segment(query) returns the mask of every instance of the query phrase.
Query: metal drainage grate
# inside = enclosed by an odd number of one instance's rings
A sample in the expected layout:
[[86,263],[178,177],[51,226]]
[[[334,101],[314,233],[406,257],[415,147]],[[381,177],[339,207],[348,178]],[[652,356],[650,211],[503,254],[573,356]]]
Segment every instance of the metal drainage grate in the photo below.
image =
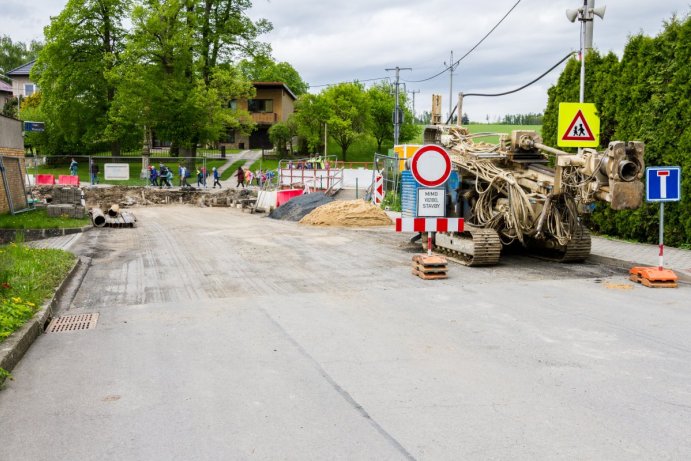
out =
[[52,320],[45,333],[74,332],[72,331],[86,330],[95,328],[99,315],[98,313],[86,313],[82,314],[61,316]]

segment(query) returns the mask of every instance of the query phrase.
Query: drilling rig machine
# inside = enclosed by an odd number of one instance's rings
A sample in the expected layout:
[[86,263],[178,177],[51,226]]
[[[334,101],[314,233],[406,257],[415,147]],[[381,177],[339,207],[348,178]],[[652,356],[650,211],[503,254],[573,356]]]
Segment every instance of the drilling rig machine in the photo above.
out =
[[641,205],[643,195],[644,143],[614,141],[603,151],[585,148],[574,154],[544,145],[540,136],[535,131],[513,131],[510,135],[502,134],[497,144],[474,141],[488,134],[470,134],[466,128],[460,126],[434,125],[424,129],[424,144],[439,144],[446,149],[460,178],[458,189],[449,192],[457,196],[446,202],[452,204],[446,215],[464,217],[465,225],[463,233],[436,233],[433,240],[434,250],[453,256],[468,266],[494,265],[499,262],[502,246],[520,244],[543,257],[562,262],[582,262],[590,255],[591,237],[581,218],[595,201],[607,201],[613,210],[635,209]]

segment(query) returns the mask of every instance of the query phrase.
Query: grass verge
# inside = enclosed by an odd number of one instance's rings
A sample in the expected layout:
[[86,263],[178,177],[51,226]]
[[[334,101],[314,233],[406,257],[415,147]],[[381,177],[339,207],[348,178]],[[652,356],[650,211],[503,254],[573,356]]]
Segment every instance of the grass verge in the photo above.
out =
[[74,263],[76,257],[72,254],[62,250],[50,249],[37,249],[28,247],[21,244],[13,243],[0,247],[0,343],[32,317],[44,301],[53,294],[55,290],[67,274]]
[[0,215],[0,229],[43,229],[66,228],[72,228],[81,227],[89,224],[91,220],[87,217],[83,218],[69,218],[64,216],[58,217],[49,217],[45,208],[39,208],[34,210],[14,215],[10,214],[6,214]]

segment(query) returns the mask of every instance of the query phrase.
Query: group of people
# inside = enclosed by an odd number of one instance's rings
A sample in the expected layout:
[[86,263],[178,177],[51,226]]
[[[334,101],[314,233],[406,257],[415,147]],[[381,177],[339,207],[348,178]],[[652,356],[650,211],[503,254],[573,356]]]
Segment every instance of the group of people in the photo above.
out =
[[[150,185],[161,188],[164,187],[172,187],[172,181],[174,177],[172,170],[161,162],[158,171],[154,165],[149,165],[148,169]],[[179,183],[179,187],[184,188],[191,188],[191,186],[187,181],[191,174],[188,168],[184,164],[179,164],[178,171]],[[201,169],[196,169],[197,187],[201,187],[206,186],[206,180],[209,175],[205,167],[201,167]],[[216,167],[212,167],[212,171],[213,179],[214,179],[213,188],[217,185],[221,189],[220,175]]]
[[[95,185],[98,184],[99,167],[96,161],[92,160],[91,159],[89,169],[91,185]],[[70,175],[73,176],[78,176],[78,162],[72,157],[69,167]]]
[[294,164],[292,160],[288,162],[288,168],[291,169],[329,169],[330,165],[329,161],[324,157],[320,156],[316,156],[303,161],[299,161]]
[[235,174],[237,181],[236,187],[243,187],[252,185],[254,180],[257,186],[262,187],[266,181],[270,181],[274,175],[274,171],[262,171],[260,168],[253,173],[250,169],[243,169],[240,165]]
[[[161,162],[158,168],[154,165],[148,165],[148,178],[150,185],[161,188],[166,187],[168,188],[173,187],[173,180],[174,176],[171,169]],[[252,181],[256,179],[256,184],[261,187],[267,179],[269,180],[273,177],[273,172],[264,172],[260,169],[253,174],[249,169],[245,170],[239,166],[236,174],[238,181],[237,187],[245,187],[245,184],[251,185]],[[180,162],[178,167],[179,187],[184,188],[191,188],[191,186],[187,181],[191,174],[188,168]],[[197,187],[205,187],[209,174],[204,166],[196,170]],[[98,184],[99,165],[94,161],[91,161],[89,169],[92,185]],[[222,188],[220,181],[220,173],[216,167],[212,167],[213,188],[217,187]],[[78,176],[78,163],[73,157],[69,166],[70,175],[74,176]]]

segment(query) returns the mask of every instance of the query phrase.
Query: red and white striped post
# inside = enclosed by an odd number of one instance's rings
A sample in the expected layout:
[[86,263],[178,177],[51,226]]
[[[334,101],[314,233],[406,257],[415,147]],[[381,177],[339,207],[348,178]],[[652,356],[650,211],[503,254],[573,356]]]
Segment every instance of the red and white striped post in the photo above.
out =
[[424,232],[428,232],[428,256],[432,256],[432,232],[462,232],[464,228],[464,222],[463,218],[396,218],[396,232],[416,232],[420,233]]

